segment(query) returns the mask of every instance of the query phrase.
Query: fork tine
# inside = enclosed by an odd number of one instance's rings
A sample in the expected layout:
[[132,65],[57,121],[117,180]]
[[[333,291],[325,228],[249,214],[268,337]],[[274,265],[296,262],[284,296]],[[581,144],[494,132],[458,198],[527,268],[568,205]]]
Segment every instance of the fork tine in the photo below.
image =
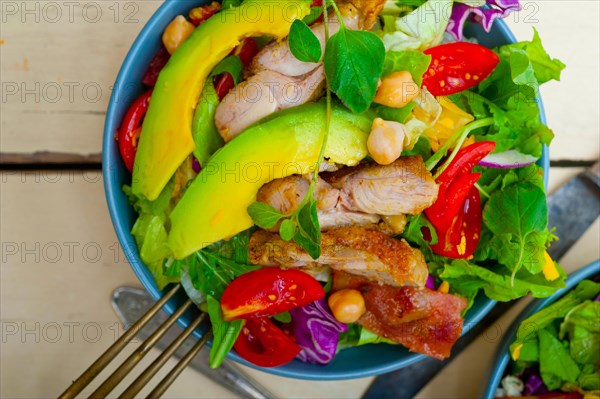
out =
[[145,369],[129,387],[121,394],[119,398],[124,399],[134,398],[137,393],[147,384],[166,362],[179,348],[192,333],[202,322],[205,318],[207,314],[203,313],[191,323],[187,327],[154,361],[149,367]]
[[90,396],[90,399],[98,399],[105,398],[122,380],[151,349],[177,320],[193,303],[189,298],[185,303],[181,306],[149,337],[105,380]]
[[175,295],[181,286],[179,283],[157,302],[132,326],[116,341],[90,366],[73,382],[71,386],[64,391],[59,397],[59,399],[69,399],[73,398],[83,390],[122,350],[138,333],[166,303],[170,299]]
[[148,398],[155,399],[160,398],[193,359],[202,348],[210,337],[213,335],[210,331],[203,335],[203,336],[192,348],[176,365],[161,381],[148,396]]

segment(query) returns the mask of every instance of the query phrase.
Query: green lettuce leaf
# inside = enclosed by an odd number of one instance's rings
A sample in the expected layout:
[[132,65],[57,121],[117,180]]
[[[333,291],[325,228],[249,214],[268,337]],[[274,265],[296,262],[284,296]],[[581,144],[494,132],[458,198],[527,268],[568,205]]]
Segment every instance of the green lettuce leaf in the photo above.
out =
[[564,380],[575,384],[581,372],[578,366],[569,354],[568,350],[558,338],[546,329],[539,330],[539,343],[540,373],[543,381],[548,389],[552,390],[560,388]]
[[407,50],[419,50],[421,51],[441,43],[443,36],[451,14],[452,0],[429,0],[410,13],[397,19],[395,25],[395,31],[384,35],[383,40],[386,50],[392,50],[396,51]]

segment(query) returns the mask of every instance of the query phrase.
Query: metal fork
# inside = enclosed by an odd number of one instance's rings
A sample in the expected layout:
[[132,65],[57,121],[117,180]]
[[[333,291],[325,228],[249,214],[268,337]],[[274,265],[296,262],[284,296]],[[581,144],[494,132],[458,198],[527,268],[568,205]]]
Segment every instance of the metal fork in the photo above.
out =
[[[178,283],[171,289],[157,302],[110,347],[58,397],[62,399],[73,398],[77,395],[97,377],[105,368],[160,310],[167,302],[177,294],[181,287]],[[188,299],[123,362],[90,396],[90,398],[105,398],[140,361],[171,327],[192,305],[192,301]],[[133,398],[144,387],[201,323],[206,320],[207,315],[201,312],[176,339],[153,361],[119,397],[124,398]],[[182,358],[176,365],[157,385],[147,397],[151,398],[160,398],[202,348],[211,336],[209,329]]]

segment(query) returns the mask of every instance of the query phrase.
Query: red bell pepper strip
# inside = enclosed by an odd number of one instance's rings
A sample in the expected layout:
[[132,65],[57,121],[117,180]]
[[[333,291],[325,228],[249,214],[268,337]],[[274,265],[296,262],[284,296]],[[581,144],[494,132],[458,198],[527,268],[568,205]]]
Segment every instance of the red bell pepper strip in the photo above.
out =
[[120,153],[125,165],[130,172],[132,173],[139,136],[141,129],[142,120],[148,109],[151,96],[153,90],[150,89],[137,98],[126,113],[118,132],[117,138]]
[[222,9],[220,3],[213,1],[211,4],[204,6],[193,8],[189,13],[190,22],[196,26],[203,22],[214,15],[216,13]]
[[423,76],[423,85],[435,96],[446,96],[466,90],[477,85],[490,75],[500,61],[498,55],[488,48],[477,44],[466,42],[455,42],[437,46],[424,51],[425,54],[431,55],[432,59],[427,71]]
[[161,45],[161,47],[152,60],[142,79],[142,83],[146,85],[151,87],[155,86],[156,82],[158,78],[159,74],[167,63],[170,58],[170,55],[164,46]]
[[477,188],[473,186],[468,192],[466,197],[463,203],[448,229],[444,231],[437,229],[438,242],[430,246],[434,253],[454,259],[463,259],[470,258],[476,250],[480,238],[481,228],[482,214],[480,194]]
[[473,173],[472,170],[475,165],[495,148],[495,142],[479,142],[470,145],[458,151],[455,158],[447,168],[440,175],[436,180],[440,185],[436,202],[424,211],[430,222],[440,231],[446,231],[450,226],[454,218],[458,213],[468,193],[480,177],[480,173]]
[[247,319],[253,317],[259,317],[272,316],[295,308],[301,307],[324,297],[324,290],[320,283],[307,273],[293,269],[283,270],[276,267],[269,267],[243,274],[232,281],[225,290],[221,299],[221,306],[225,320],[230,321],[236,319]]
[[234,348],[241,357],[253,364],[263,367],[276,367],[287,363],[293,360],[301,350],[300,346],[295,343],[292,337],[288,336],[267,318],[261,318],[247,319],[240,333],[234,344]]

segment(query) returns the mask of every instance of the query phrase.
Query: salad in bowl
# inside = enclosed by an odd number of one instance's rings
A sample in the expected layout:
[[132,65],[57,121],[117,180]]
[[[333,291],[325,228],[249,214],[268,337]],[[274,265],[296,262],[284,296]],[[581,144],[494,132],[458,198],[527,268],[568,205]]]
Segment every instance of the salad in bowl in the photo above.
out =
[[520,315],[501,347],[499,360],[494,371],[485,398],[523,398],[590,399],[600,397],[600,261],[597,261],[569,276],[566,287],[548,298],[534,302]]
[[[313,378],[347,357],[357,358],[355,347],[370,343],[369,373],[389,371],[425,356],[447,359],[466,322],[477,322],[495,301],[508,301],[530,294],[545,298],[564,286],[565,272],[545,251],[556,238],[548,228],[542,157],[554,134],[543,124],[538,94],[539,84],[558,78],[565,65],[547,55],[536,32],[531,41],[502,44],[484,32],[497,29],[501,18],[519,9],[518,1],[456,2],[449,0],[374,0],[304,1],[225,0],[186,9],[162,28],[161,44],[149,65],[135,66],[144,69],[141,94],[119,118],[117,133],[111,129],[108,148],[119,148],[120,166],[130,172],[118,194],[112,188],[116,179],[109,175],[108,194],[113,221],[120,219],[115,208],[127,198],[135,213],[131,231],[137,251],[128,255],[154,277],[147,285],[160,289],[179,282],[193,302],[210,316],[212,332],[211,366],[218,367],[227,355],[255,366],[292,370],[303,362],[314,365]],[[390,354],[406,361],[376,365]],[[145,30],[159,28],[152,20]],[[126,64],[129,68],[135,62],[129,54]],[[343,372],[336,377],[359,376]]]

